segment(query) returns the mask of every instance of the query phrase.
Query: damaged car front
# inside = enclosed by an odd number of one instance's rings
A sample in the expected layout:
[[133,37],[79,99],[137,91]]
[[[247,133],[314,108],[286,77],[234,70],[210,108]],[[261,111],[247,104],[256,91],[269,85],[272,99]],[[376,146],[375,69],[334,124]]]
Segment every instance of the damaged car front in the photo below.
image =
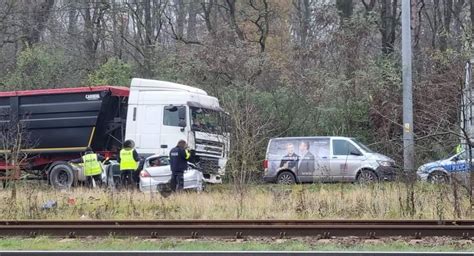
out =
[[[169,184],[171,177],[171,172],[169,160],[169,156],[159,155],[155,155],[147,158],[145,161],[143,169],[140,173],[140,180],[139,185],[140,191],[145,192],[158,192],[158,186],[161,185]],[[189,168],[184,173],[184,189],[189,190],[202,191],[204,187],[203,175],[195,164],[189,163]]]

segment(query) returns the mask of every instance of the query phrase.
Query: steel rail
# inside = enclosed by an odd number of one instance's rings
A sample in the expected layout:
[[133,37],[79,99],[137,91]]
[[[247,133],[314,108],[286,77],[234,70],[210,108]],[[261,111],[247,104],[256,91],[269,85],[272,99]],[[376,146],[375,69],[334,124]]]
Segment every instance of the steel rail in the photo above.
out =
[[207,225],[420,225],[469,226],[474,225],[474,220],[191,220],[186,220],[0,220],[0,226],[16,225],[20,226],[31,225],[118,225],[122,226],[127,225],[188,225],[192,224]]
[[429,220],[411,220],[407,221],[399,220],[377,220],[373,221],[365,220],[240,220],[136,220],[129,221],[107,220],[93,220],[79,221],[75,220],[53,221],[42,220],[20,221],[9,221],[5,220],[0,222],[0,236],[26,236],[30,237],[41,236],[64,237],[76,238],[77,237],[100,236],[127,237],[131,236],[156,238],[163,237],[189,237],[193,238],[204,237],[241,238],[249,236],[254,237],[300,237],[304,236],[324,238],[353,236],[373,238],[391,236],[401,236],[419,238],[429,236],[444,236],[469,238],[474,235],[474,222],[470,220],[460,221],[449,221],[441,222]]

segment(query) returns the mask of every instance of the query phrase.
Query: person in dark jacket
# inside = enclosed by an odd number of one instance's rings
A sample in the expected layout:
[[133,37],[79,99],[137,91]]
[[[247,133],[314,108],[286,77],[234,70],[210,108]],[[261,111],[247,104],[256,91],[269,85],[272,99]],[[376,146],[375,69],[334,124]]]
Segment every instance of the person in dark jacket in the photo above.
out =
[[100,186],[102,183],[101,172],[102,174],[102,167],[100,163],[108,159],[100,155],[95,153],[89,146],[81,158],[74,159],[69,162],[78,164],[82,163],[83,165],[84,174],[86,177],[86,184],[89,188],[93,188],[93,182]]
[[292,143],[288,143],[287,146],[287,155],[286,155],[281,159],[280,166],[279,170],[284,169],[289,169],[295,172],[296,174],[296,168],[298,165],[299,160],[299,156],[294,152],[294,146]]
[[134,147],[135,144],[133,140],[126,140],[123,145],[125,148],[121,149],[117,159],[120,164],[121,178],[122,186],[125,188],[130,185],[134,184],[133,179],[133,174],[137,171],[140,159],[138,154]]
[[315,168],[315,158],[313,154],[309,151],[310,145],[308,141],[302,141],[299,146],[300,154],[301,156],[299,160],[297,169],[298,171],[298,175],[313,175]]
[[177,145],[177,146],[170,150],[170,165],[172,174],[171,177],[171,189],[174,191],[179,191],[183,190],[184,184],[184,173],[186,169],[187,171],[188,166],[188,162],[191,157],[191,152],[187,148],[186,141],[180,140]]

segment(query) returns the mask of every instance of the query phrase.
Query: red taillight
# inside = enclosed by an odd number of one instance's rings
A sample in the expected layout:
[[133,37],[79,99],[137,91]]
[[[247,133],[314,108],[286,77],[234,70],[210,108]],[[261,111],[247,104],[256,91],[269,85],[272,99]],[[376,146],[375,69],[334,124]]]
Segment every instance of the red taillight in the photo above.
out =
[[268,161],[266,158],[263,162],[263,168],[266,169],[268,168]]
[[149,173],[147,171],[143,170],[140,172],[140,176],[143,177],[151,177]]

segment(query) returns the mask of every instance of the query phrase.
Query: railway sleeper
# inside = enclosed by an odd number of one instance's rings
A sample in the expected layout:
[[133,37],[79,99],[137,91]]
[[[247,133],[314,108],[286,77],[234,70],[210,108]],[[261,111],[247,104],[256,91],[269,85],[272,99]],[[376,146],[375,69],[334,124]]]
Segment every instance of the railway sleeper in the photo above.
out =
[[371,239],[377,239],[376,234],[376,232],[368,232],[367,235],[368,238]]
[[235,234],[235,238],[238,239],[242,239],[243,237],[243,232],[236,232]]
[[415,232],[415,239],[421,239],[422,237],[421,232]]
[[331,233],[329,232],[323,232],[321,236],[322,239],[330,239],[331,237]]
[[279,238],[281,239],[285,239],[286,237],[286,232],[279,232]]
[[196,231],[192,232],[191,233],[191,238],[194,239],[198,238],[199,237],[199,233]]
[[68,234],[68,238],[76,238],[77,237],[75,232],[69,232]]

